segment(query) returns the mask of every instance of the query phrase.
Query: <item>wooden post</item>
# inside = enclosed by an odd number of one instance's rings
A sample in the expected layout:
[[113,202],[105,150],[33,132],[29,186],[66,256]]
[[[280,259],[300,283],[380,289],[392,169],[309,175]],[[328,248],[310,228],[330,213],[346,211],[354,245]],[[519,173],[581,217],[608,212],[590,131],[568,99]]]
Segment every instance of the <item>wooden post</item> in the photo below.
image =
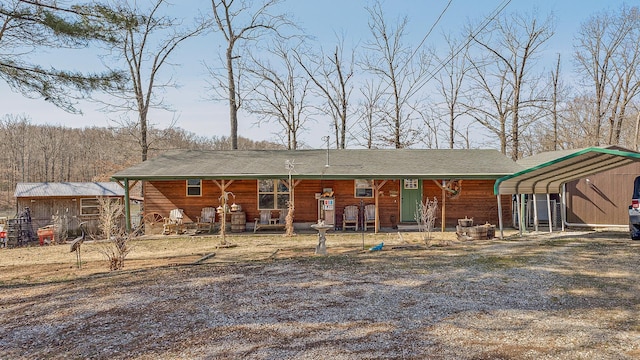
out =
[[124,180],[125,204],[124,203],[125,211],[125,226],[126,232],[127,234],[131,233],[131,217],[130,219],[131,214],[130,203],[129,184],[129,181],[126,177]]
[[[381,188],[386,184],[387,180],[383,180],[381,183],[376,185],[374,179],[374,187],[375,191],[374,194],[375,212],[374,229],[374,233],[378,233],[379,231],[379,193]],[[362,219],[365,221],[367,220]]]
[[442,209],[441,232],[445,232],[446,224],[446,193],[445,188],[446,184],[444,179],[442,182],[441,190],[442,188]]
[[503,223],[502,211],[501,198],[500,194],[497,194],[496,197],[497,197],[498,213],[498,217],[500,234],[500,238],[501,240],[504,238]]

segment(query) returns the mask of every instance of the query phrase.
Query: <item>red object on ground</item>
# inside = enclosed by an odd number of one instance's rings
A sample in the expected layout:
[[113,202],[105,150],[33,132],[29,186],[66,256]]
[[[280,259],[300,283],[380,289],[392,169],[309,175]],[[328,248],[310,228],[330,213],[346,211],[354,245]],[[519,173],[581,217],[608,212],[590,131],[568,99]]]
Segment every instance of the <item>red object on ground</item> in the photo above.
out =
[[42,246],[45,244],[45,240],[47,239],[51,242],[49,243],[53,243],[55,242],[54,233],[54,228],[51,226],[46,226],[48,227],[40,228],[37,231],[40,246]]

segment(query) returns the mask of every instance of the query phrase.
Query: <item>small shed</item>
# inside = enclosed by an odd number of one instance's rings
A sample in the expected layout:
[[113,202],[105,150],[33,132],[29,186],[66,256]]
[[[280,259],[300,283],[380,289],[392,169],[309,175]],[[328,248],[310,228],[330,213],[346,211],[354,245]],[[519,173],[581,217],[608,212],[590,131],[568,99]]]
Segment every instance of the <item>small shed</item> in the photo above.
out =
[[23,182],[16,185],[15,195],[17,202],[16,214],[28,207],[31,213],[32,225],[35,229],[53,224],[55,216],[68,233],[74,234],[78,232],[80,222],[86,222],[86,226],[90,231],[97,229],[100,206],[98,198],[102,197],[117,198],[124,202],[124,189],[116,183],[110,182]]

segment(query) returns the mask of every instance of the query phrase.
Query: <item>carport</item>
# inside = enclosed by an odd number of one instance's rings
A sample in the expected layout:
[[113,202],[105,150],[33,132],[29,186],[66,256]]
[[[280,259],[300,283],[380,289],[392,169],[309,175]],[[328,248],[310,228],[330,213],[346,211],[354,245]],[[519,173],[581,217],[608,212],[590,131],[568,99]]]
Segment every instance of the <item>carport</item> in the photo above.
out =
[[[503,235],[503,223],[500,196],[505,195],[516,196],[518,222],[521,236],[525,227],[524,204],[524,195],[530,193],[533,197],[534,229],[538,230],[538,224],[536,202],[536,195],[546,195],[548,218],[551,219],[551,194],[559,194],[563,210],[566,205],[564,186],[567,183],[593,174],[640,161],[640,153],[617,146],[609,146],[605,147],[591,147],[578,150],[566,150],[546,152],[517,161],[525,169],[516,173],[497,179],[494,188],[494,193],[497,197],[500,234],[501,239]],[[565,213],[561,210],[562,220],[562,230],[564,231]],[[549,219],[549,232],[552,232],[552,221]]]

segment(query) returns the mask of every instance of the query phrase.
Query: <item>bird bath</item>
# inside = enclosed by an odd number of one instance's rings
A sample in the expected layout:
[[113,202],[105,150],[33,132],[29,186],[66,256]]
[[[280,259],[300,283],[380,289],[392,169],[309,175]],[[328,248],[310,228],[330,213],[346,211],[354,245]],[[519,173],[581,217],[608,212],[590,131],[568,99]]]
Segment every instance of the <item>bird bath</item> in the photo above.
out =
[[311,225],[311,227],[318,231],[318,236],[319,242],[316,248],[315,253],[317,255],[327,255],[326,244],[326,231],[334,228],[334,226],[325,224],[324,221],[320,221],[316,224]]

